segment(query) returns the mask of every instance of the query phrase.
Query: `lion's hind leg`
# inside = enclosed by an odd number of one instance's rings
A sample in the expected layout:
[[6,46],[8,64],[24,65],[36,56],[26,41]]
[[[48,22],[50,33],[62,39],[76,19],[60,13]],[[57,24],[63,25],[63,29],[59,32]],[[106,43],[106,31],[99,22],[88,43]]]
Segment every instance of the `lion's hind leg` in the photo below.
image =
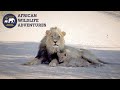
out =
[[103,62],[102,64],[99,60],[94,54],[87,50],[83,50],[82,52],[83,52],[82,58],[85,59],[92,64],[96,66],[103,66]]

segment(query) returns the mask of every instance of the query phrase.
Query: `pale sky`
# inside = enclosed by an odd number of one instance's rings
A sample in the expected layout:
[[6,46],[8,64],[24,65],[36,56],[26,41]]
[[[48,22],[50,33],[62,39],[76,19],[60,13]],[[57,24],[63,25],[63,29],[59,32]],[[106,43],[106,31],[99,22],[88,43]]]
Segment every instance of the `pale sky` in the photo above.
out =
[[[120,47],[120,20],[111,16],[95,11],[22,11],[10,12],[12,11],[6,12],[8,11],[4,12],[0,11],[0,41],[21,41],[30,42],[39,42],[45,34],[45,31],[52,27],[56,26],[60,28],[61,30],[66,32],[66,34],[65,38],[66,44],[75,44],[99,46],[109,46]],[[37,14],[37,17],[34,17],[40,20],[38,21],[41,23],[46,23],[47,26],[45,27],[18,27],[18,22],[17,24],[14,28],[10,29],[7,28],[3,26],[2,19],[5,14],[9,14],[7,13],[11,13],[17,16],[19,15],[17,14]]]

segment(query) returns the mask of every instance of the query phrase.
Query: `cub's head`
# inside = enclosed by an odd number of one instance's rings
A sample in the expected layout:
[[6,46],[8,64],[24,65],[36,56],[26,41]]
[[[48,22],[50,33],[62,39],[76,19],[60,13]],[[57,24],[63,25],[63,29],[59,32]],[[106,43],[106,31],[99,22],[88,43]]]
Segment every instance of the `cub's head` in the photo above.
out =
[[54,27],[50,28],[50,30],[47,30],[46,33],[46,45],[47,49],[49,52],[50,53],[55,53],[59,51],[64,49],[64,43],[65,45],[64,37],[66,34],[66,33],[62,31],[58,28],[57,27]]
[[65,51],[57,52],[57,53],[59,60],[59,62],[63,62],[67,60],[69,60],[70,57],[68,55],[67,50],[63,50]]

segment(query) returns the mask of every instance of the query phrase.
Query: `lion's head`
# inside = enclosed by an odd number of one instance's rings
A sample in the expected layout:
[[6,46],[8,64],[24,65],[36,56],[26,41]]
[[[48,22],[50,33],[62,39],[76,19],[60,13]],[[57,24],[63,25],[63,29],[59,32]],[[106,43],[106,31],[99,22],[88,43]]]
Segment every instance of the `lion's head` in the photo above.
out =
[[64,49],[64,46],[65,42],[64,37],[66,34],[66,33],[62,31],[58,28],[57,27],[54,27],[50,28],[50,30],[47,30],[46,33],[46,45],[48,52],[52,54],[53,53],[55,53],[59,51]]

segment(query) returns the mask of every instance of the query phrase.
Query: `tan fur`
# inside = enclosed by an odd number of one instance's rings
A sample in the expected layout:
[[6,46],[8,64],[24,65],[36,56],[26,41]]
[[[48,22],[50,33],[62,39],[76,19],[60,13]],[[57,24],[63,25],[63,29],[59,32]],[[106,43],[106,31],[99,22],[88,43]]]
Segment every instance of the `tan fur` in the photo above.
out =
[[[34,65],[42,63],[39,61],[42,61],[36,58],[32,59],[31,61],[21,64],[24,65]],[[42,59],[42,58],[41,57],[41,59]]]
[[103,64],[100,60],[100,59],[95,56],[91,51],[84,49],[80,49],[73,47],[69,46],[65,46],[65,49],[67,49],[71,52],[72,58],[74,56],[75,58],[77,54],[78,58],[79,56],[88,61],[89,63],[90,61],[93,65],[98,66],[103,66]]
[[100,64],[101,63],[97,57],[90,51],[85,49],[80,49],[82,53],[82,57],[85,59],[86,59],[91,62],[95,64]]
[[53,59],[49,64],[49,66],[54,67],[58,65],[58,63],[57,59]]
[[[64,40],[65,32],[62,32],[59,28],[55,27],[54,28],[50,28],[50,30],[47,30],[46,33],[46,40],[43,41],[46,41],[41,43],[45,43],[47,50],[50,54],[52,54],[64,49],[65,40],[64,42]],[[56,44],[56,47],[54,41],[56,41],[57,46]]]
[[[52,54],[62,50],[64,50],[64,46],[65,42],[64,37],[66,34],[65,32],[60,30],[59,28],[55,27],[51,27],[50,30],[46,30],[46,34],[41,41],[40,46],[39,44],[39,49],[46,48],[46,49],[50,55],[51,54]],[[36,59],[34,59],[30,62],[24,64],[26,65],[30,65],[37,64],[36,61],[37,63]],[[55,61],[56,63],[56,65],[58,61],[56,60],[57,61],[53,60],[50,64],[49,66],[55,66],[54,65]],[[53,62],[53,65],[52,64]]]
[[64,63],[59,64],[61,65],[59,66],[66,66],[70,67],[68,66],[77,67],[83,67],[88,66],[91,64],[89,62],[84,59],[80,58],[82,57],[80,55],[83,55],[82,54],[82,51],[81,54],[80,53],[79,55],[79,56],[74,57],[74,56],[71,55],[73,54],[70,50],[66,49],[67,50],[63,50],[65,51],[61,53],[62,52],[59,52],[57,53],[59,58],[59,61]]
[[[51,27],[53,28],[49,28],[51,29],[46,31],[46,35],[41,41],[42,46],[44,46],[45,45],[47,50],[49,54],[51,54],[55,53],[64,49],[64,43],[65,45],[64,37],[66,34],[66,33],[61,31],[60,29],[56,27]],[[55,66],[59,63],[58,62],[55,58],[55,60],[52,60],[49,65],[50,66]],[[56,41],[56,45],[55,43]]]
[[[82,58],[87,60],[88,61],[89,61],[94,64],[100,65],[101,67],[101,63],[97,57],[88,50],[82,49],[80,50],[79,48],[79,50],[73,47],[67,46],[65,46],[65,42],[64,37],[66,34],[66,33],[61,31],[60,29],[56,27],[52,27],[52,28],[49,29],[51,30],[46,30],[46,34],[41,41],[39,48],[46,48],[49,54],[58,53],[56,52],[64,51],[64,49],[67,49],[71,52],[70,55],[72,58],[77,58],[82,57]],[[34,64],[34,60],[36,63],[36,59],[35,59],[29,64],[33,63],[31,64]],[[49,66],[53,66],[55,65],[51,65]],[[58,61],[53,60],[56,62]],[[52,64],[52,63],[53,62],[49,63]],[[56,41],[56,45],[55,43]],[[57,66],[57,63],[56,64]]]

